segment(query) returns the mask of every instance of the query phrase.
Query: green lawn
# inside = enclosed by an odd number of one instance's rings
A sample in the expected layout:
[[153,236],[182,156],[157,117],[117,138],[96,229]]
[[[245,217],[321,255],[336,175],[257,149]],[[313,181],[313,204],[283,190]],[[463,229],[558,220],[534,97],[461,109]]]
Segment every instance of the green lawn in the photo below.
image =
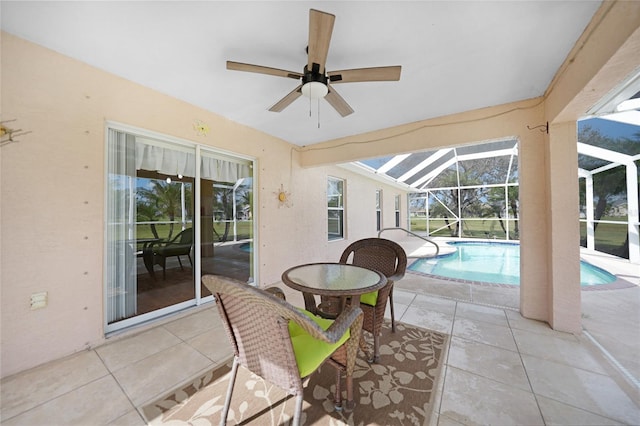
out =
[[[506,239],[506,234],[502,229],[498,220],[463,220],[463,237],[474,238],[489,238]],[[446,223],[442,218],[429,220],[429,228],[432,236],[451,237],[451,231],[455,232],[456,224],[450,221],[451,229],[445,227]],[[414,232],[426,232],[427,228],[426,218],[411,218],[411,230]],[[511,220],[509,223],[509,233],[510,239],[517,239],[515,228],[515,221]],[[434,232],[438,229],[444,227],[444,228]]]
[[[618,256],[628,257],[628,253],[623,253],[628,231],[626,222],[622,224],[600,223],[596,226],[595,235],[595,246],[596,250],[611,254]],[[580,244],[586,247],[586,223],[580,221]]]
[[[176,236],[181,230],[181,224],[174,224],[172,231],[170,225],[166,224],[158,224],[155,226],[159,237],[163,239],[167,239],[171,233],[172,238]],[[253,221],[237,221],[237,239],[250,239],[253,233]],[[154,238],[154,237],[150,224],[142,224],[137,225],[136,232],[137,239]],[[224,235],[225,229],[225,222],[214,222],[214,230],[213,241],[220,241],[220,238]],[[229,223],[229,232],[227,236],[227,241],[233,241],[233,223]]]
[[[239,221],[236,226],[237,230],[237,239],[248,239],[252,238],[253,232],[253,221]],[[215,234],[214,236],[216,241],[223,236],[225,229],[225,224],[218,222],[214,222],[214,226]],[[229,231],[228,235],[227,240],[233,240],[233,225],[231,222],[229,225]]]

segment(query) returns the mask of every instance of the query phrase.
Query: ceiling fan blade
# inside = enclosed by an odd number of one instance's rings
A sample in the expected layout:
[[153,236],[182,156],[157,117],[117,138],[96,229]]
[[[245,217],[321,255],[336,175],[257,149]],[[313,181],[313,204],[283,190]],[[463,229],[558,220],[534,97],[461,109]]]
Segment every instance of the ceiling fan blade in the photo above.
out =
[[300,85],[297,87],[283,98],[280,100],[269,109],[269,111],[276,112],[280,112],[298,98],[302,95],[301,89],[303,85]]
[[354,111],[347,103],[331,86],[327,85],[328,89],[329,89],[328,94],[324,97],[330,105],[343,117],[347,116],[354,112]]
[[308,62],[307,69],[310,71],[314,71],[314,63],[317,69],[315,71],[324,74],[326,61],[332,33],[335,19],[335,15],[312,9],[310,9],[309,22]]
[[232,61],[227,61],[227,69],[232,70],[250,72],[290,78],[296,79],[300,79],[303,75],[301,73],[279,69],[256,65],[236,62]]
[[401,70],[401,66],[387,66],[385,67],[377,67],[369,68],[351,69],[328,72],[327,74],[331,83],[363,82],[370,81],[398,81],[400,78]]

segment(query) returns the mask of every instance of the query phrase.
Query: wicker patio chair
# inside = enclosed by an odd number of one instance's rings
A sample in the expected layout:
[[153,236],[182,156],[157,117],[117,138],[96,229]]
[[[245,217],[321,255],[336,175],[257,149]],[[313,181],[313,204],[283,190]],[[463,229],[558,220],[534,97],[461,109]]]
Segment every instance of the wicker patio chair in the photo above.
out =
[[349,263],[359,266],[379,271],[387,277],[388,283],[380,290],[362,295],[360,299],[360,306],[364,313],[363,329],[371,333],[374,341],[373,355],[371,359],[374,363],[379,361],[379,342],[387,301],[390,300],[392,332],[395,332],[395,321],[393,301],[393,288],[394,282],[402,278],[405,274],[407,263],[407,257],[403,248],[398,244],[390,240],[379,238],[366,238],[354,242],[345,249],[340,259],[340,263]]
[[337,411],[342,409],[341,375],[346,372],[347,409],[354,407],[353,382],[352,378],[361,334],[363,314],[359,307],[348,307],[335,321],[320,318],[308,312],[296,308],[281,298],[285,296],[272,289],[265,291],[226,277],[205,274],[202,278],[203,283],[215,297],[218,309],[234,352],[234,359],[221,424],[225,424],[230,405],[237,369],[240,365],[296,397],[293,425],[299,425],[302,407],[304,381],[326,361],[336,368],[336,386],[334,400]]
[[163,279],[166,279],[166,259],[169,257],[177,257],[181,270],[184,271],[184,270],[180,256],[187,256],[192,267],[191,251],[193,247],[193,228],[187,228],[174,237],[172,240],[164,243],[153,243],[148,247],[152,251],[153,261],[151,272],[152,277],[156,277],[153,271],[153,265],[157,264],[161,266],[163,270]]

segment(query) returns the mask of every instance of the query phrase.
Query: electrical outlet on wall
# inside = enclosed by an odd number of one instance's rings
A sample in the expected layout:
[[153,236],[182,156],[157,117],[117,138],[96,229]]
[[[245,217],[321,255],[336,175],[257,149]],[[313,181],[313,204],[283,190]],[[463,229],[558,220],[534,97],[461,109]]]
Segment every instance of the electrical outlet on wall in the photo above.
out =
[[43,308],[47,306],[48,300],[48,293],[46,292],[41,292],[37,293],[33,293],[31,296],[31,300],[30,304],[31,310],[34,310]]

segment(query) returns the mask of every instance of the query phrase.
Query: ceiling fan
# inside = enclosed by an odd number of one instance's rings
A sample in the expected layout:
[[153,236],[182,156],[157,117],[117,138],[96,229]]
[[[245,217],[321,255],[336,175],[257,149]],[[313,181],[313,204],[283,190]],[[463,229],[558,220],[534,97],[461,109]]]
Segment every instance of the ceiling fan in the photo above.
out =
[[335,19],[334,15],[316,10],[310,8],[309,23],[309,37],[307,49],[308,61],[304,68],[302,73],[262,66],[236,62],[227,61],[227,69],[232,70],[258,73],[300,80],[302,82],[297,87],[271,107],[268,111],[280,112],[303,94],[313,99],[324,97],[333,108],[343,117],[354,112],[347,102],[335,91],[331,84],[373,81],[396,81],[400,80],[401,66],[391,66],[343,70],[326,72],[325,66]]

